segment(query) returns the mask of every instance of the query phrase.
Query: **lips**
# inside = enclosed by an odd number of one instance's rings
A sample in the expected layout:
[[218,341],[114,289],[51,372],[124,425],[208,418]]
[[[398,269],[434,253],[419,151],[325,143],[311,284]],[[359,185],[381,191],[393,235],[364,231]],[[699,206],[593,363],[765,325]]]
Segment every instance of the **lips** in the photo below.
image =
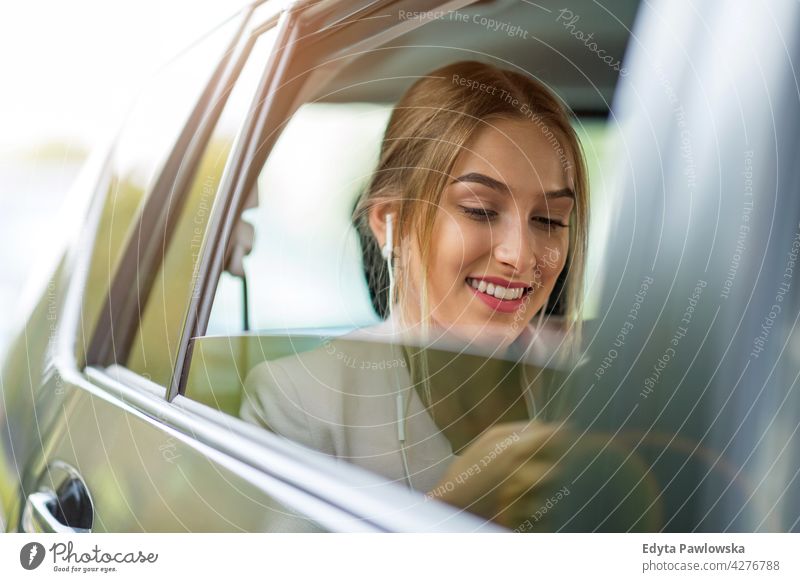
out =
[[490,308],[494,311],[498,311],[506,313],[513,312],[521,308],[526,302],[532,288],[524,283],[512,282],[496,277],[486,277],[476,278],[468,277],[465,281],[470,290]]

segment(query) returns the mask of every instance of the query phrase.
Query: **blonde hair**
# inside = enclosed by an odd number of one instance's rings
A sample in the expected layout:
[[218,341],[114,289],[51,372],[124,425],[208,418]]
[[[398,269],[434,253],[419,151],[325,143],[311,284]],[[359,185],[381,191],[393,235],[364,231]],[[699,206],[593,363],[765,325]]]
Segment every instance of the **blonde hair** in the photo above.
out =
[[[498,120],[521,120],[531,122],[531,131],[541,131],[558,156],[566,173],[572,180],[575,204],[570,220],[569,249],[565,266],[547,303],[541,308],[549,314],[563,315],[576,338],[583,295],[583,279],[588,227],[588,179],[582,149],[565,107],[546,86],[529,76],[476,61],[462,61],[440,68],[417,80],[404,94],[393,110],[383,139],[378,165],[367,188],[358,200],[352,216],[362,243],[364,268],[374,308],[384,319],[388,314],[388,271],[377,241],[369,225],[369,211],[376,205],[393,204],[396,242],[416,244],[422,269],[417,299],[424,338],[430,326],[427,285],[433,227],[442,194],[459,153],[476,131]],[[400,253],[396,276],[395,307],[399,307],[401,317],[412,299],[408,274],[409,252]]]

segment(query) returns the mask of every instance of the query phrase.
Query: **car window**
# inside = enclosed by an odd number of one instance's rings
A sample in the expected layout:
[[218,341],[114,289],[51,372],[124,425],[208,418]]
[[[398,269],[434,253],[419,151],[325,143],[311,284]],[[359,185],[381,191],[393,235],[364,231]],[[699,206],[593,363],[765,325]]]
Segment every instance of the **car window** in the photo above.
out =
[[[126,365],[132,370],[162,385],[168,384],[173,372],[178,345],[182,336],[183,326],[196,280],[198,260],[205,242],[208,222],[213,210],[222,176],[235,138],[254,95],[275,41],[276,31],[272,29],[257,39],[250,56],[228,97],[219,119],[198,164],[185,201],[181,207],[167,209],[176,214],[176,226],[163,251],[162,262],[151,289],[140,308],[139,323]],[[170,195],[169,204],[175,199]]]
[[[345,103],[311,102],[300,107],[285,126],[258,177],[256,191],[242,217],[242,223],[251,228],[249,253],[241,259],[241,273],[223,272],[217,286],[205,337],[195,339],[184,395],[232,415],[238,415],[248,371],[261,362],[313,350],[333,338],[382,321],[373,308],[363,268],[361,245],[350,216],[357,198],[366,185],[377,162],[380,144],[393,105],[381,103]],[[600,275],[598,267],[605,235],[604,218],[607,214],[604,191],[608,180],[601,161],[607,146],[607,120],[601,117],[583,117],[573,122],[584,149],[592,192],[592,214],[597,228],[593,230],[586,276],[585,320],[596,316],[595,282]]]
[[78,359],[82,360],[102,309],[108,299],[110,285],[124,250],[135,235],[137,221],[160,170],[218,63],[229,48],[239,21],[234,19],[220,26],[177,57],[158,72],[141,92],[133,108],[127,116],[112,151],[110,163],[110,177],[103,200],[82,303],[81,318],[77,339]]
[[[322,348],[339,335],[382,322],[373,308],[363,269],[360,241],[350,218],[354,204],[374,169],[391,106],[379,103],[309,103],[301,106],[285,127],[258,177],[258,188],[250,207],[243,212],[242,221],[252,228],[252,250],[242,259],[242,271],[236,275],[224,271],[217,287],[205,337],[195,338],[185,389],[185,396],[238,417],[248,372],[261,363]],[[593,191],[592,212],[601,218],[606,213],[603,192],[606,180],[600,160],[606,148],[607,120],[592,116],[574,121],[585,152]],[[591,256],[585,281],[589,292],[598,270],[594,261],[602,257],[599,252]],[[595,315],[596,305],[590,292],[584,308],[587,320]],[[592,248],[601,249],[603,228],[599,228]],[[346,350],[336,353],[347,361]]]
[[[364,55],[316,91],[317,98],[302,105],[280,129],[280,136],[258,174],[257,186],[239,224],[249,231],[249,245],[238,269],[223,271],[217,284],[204,337],[194,338],[184,395],[236,415],[247,370],[262,361],[314,349],[326,340],[381,321],[372,304],[363,266],[361,247],[351,216],[356,199],[366,186],[377,161],[380,144],[394,102],[415,77],[435,63],[454,58],[449,49],[409,48],[418,32],[412,32],[403,48],[390,47],[386,53]],[[606,148],[608,124],[601,106],[607,106],[614,80],[604,68],[592,68],[590,81],[566,83],[561,92],[589,114],[575,118],[573,125],[581,140],[588,166],[592,195],[592,227],[585,286],[584,319],[597,316],[596,285],[606,230],[602,225],[607,212],[604,193],[608,179],[601,162]],[[521,67],[531,67],[530,54],[508,39],[509,61]],[[435,42],[449,30],[447,22],[433,22],[420,28]],[[480,34],[476,27],[476,42],[495,43],[494,34]],[[250,334],[259,337],[258,341],[247,341]]]

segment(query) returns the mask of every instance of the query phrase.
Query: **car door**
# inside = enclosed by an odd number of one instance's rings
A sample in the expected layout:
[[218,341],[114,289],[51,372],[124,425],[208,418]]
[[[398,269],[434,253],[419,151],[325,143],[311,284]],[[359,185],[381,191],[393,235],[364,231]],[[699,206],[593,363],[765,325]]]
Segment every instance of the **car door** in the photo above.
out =
[[[94,196],[83,231],[70,246],[9,353],[3,371],[6,431],[9,439],[4,448],[4,459],[11,459],[9,484],[16,480],[16,492],[4,504],[8,509],[8,529],[19,528],[22,509],[29,495],[44,487],[42,465],[53,446],[65,437],[65,411],[87,396],[74,383],[83,376],[74,372],[84,368],[86,345],[100,318],[111,283],[136,230],[145,202],[156,188],[157,180],[168,180],[187,148],[189,140],[204,111],[203,104],[216,88],[229,61],[246,16],[243,11],[223,22],[157,73],[143,89],[110,148],[96,152],[76,186],[82,196]],[[63,465],[70,467],[82,464],[75,461]]]

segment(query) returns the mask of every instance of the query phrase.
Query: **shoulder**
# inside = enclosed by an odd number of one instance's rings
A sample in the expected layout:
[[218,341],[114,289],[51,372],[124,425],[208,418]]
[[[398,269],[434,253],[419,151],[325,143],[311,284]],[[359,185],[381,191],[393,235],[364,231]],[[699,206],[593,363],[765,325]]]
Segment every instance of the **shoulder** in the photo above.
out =
[[278,415],[315,414],[315,409],[330,410],[329,402],[330,394],[335,391],[327,390],[336,375],[337,365],[334,359],[329,358],[322,347],[313,350],[261,362],[248,371],[244,384],[243,412],[256,412],[267,418],[274,418]]
[[385,369],[393,364],[395,359],[402,356],[402,350],[393,340],[384,323],[374,326],[361,328],[341,336],[319,338],[320,345],[316,348],[260,363],[248,372],[248,380],[270,381],[269,378],[289,380],[306,391],[350,383],[359,376],[359,372]]
[[386,343],[374,334],[375,329],[367,328],[343,336],[324,339],[319,347],[309,351],[261,362],[248,372],[244,383],[243,414],[252,414],[254,406],[269,415],[272,410],[284,414],[299,414],[336,421],[334,417],[342,406],[341,401],[346,397],[386,392],[387,376],[406,365],[401,349],[390,343]]
[[286,357],[279,360],[264,361],[249,371],[245,380],[239,416],[244,420],[263,427],[292,439],[316,448],[314,432],[309,421],[306,400],[296,388],[292,373],[286,370],[283,361]]

